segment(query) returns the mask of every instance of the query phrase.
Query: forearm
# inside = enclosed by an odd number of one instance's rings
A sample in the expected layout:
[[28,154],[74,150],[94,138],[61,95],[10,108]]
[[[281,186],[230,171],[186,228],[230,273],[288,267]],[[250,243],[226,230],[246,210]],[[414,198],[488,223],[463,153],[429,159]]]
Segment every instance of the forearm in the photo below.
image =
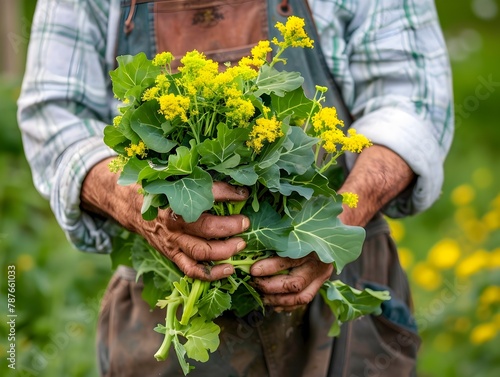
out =
[[140,201],[141,197],[137,190],[139,186],[122,186],[117,183],[118,175],[109,170],[108,165],[111,159],[106,159],[95,165],[88,173],[83,183],[81,193],[81,208],[89,212],[113,219],[129,230],[136,232],[138,227],[141,205]]
[[341,215],[341,219],[345,224],[354,225],[365,226],[376,213],[385,205],[403,191],[413,182],[415,175],[406,162],[394,152],[384,146],[374,145],[362,151],[357,159],[345,182],[338,192],[355,192],[359,197],[359,201],[356,208],[350,208],[344,205],[344,210]]

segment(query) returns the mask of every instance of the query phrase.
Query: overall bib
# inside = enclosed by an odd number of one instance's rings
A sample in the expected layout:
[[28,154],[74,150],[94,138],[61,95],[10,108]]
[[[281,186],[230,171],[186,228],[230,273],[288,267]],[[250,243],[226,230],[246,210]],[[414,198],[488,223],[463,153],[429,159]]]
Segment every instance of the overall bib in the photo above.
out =
[[[333,320],[330,310],[318,295],[307,308],[290,313],[253,312],[242,319],[227,311],[215,321],[221,328],[219,348],[206,363],[188,361],[197,368],[188,374],[193,377],[396,377],[414,376],[416,356],[420,341],[411,313],[411,300],[407,278],[400,265],[396,248],[390,236],[388,225],[379,214],[366,227],[367,236],[360,258],[345,267],[340,277],[344,282],[359,288],[390,289],[392,299],[383,305],[383,315],[367,317],[342,325],[340,338],[331,338],[326,335]],[[230,61],[235,62],[250,54],[250,49],[261,40],[271,38],[277,33],[274,26],[277,21],[286,22],[286,17],[291,14],[304,18],[308,35],[317,42],[314,49],[287,49],[287,70],[300,71],[305,79],[304,88],[308,95],[314,94],[315,85],[328,86],[326,106],[334,106],[347,126],[352,122],[322,56],[312,18],[306,0],[203,0],[127,0],[122,2],[121,28],[116,55],[144,53],[151,59],[157,52],[168,51],[179,57],[194,49],[204,52],[207,57],[222,63]],[[113,276],[103,299],[98,326],[97,347],[101,376],[131,377],[140,376],[183,377],[173,348],[167,361],[157,362],[153,357],[164,336],[154,332],[153,328],[164,321],[164,310],[151,310],[141,297],[142,283],[135,283],[135,271],[121,266]]]

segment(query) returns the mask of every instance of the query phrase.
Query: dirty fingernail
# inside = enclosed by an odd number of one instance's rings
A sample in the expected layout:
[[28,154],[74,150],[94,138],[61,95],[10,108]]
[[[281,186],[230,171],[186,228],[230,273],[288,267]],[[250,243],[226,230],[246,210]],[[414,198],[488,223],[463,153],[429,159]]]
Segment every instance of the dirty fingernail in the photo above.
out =
[[244,217],[242,221],[242,226],[245,231],[250,225],[250,222],[248,218],[246,217]]
[[246,245],[245,241],[241,241],[237,244],[236,248],[237,246],[237,250],[238,252],[243,250],[246,246]]
[[262,276],[264,272],[262,268],[260,267],[256,267],[252,269],[252,275],[255,276]]
[[226,267],[223,271],[225,275],[229,275],[232,274],[233,270],[231,267]]

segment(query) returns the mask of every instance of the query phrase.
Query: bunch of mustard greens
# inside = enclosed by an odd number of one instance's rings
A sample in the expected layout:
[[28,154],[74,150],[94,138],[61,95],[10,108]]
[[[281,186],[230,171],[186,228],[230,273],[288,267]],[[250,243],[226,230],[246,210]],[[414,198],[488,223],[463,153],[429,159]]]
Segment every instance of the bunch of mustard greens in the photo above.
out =
[[[218,215],[243,213],[250,218],[251,227],[240,235],[247,243],[246,249],[228,260],[210,263],[231,263],[236,268],[233,275],[219,281],[209,282],[188,278],[170,261],[136,235],[125,233],[116,240],[112,263],[132,265],[144,281],[144,299],[166,310],[166,322],[155,329],[166,336],[155,357],[164,360],[173,346],[185,375],[192,369],[188,359],[206,362],[219,345],[219,326],[213,321],[226,310],[233,310],[239,317],[264,308],[259,294],[250,283],[249,267],[258,260],[277,254],[283,257],[301,258],[314,251],[322,262],[333,263],[337,273],[360,255],[365,235],[363,228],[343,225],[338,217],[342,210],[342,202],[356,207],[356,194],[338,195],[335,190],[341,180],[341,170],[336,162],[344,151],[359,152],[371,144],[368,139],[352,130],[344,132],[335,109],[322,106],[326,89],[318,86],[313,99],[307,98],[302,88],[303,78],[299,73],[276,69],[276,65],[287,63],[280,57],[287,48],[313,48],[313,42],[304,31],[304,20],[291,16],[285,24],[276,23],[283,40],[261,41],[251,50],[251,55],[221,70],[218,64],[197,51],[188,52],[181,59],[177,73],[171,69],[172,54],[164,51],[150,61],[144,54],[118,57],[118,68],[111,72],[114,94],[122,103],[119,108],[120,114],[104,131],[104,142],[119,154],[110,165],[111,170],[120,173],[119,184],[140,183],[143,198],[142,216],[149,221],[155,219],[159,209],[169,207],[187,222],[196,221],[205,210]],[[337,280],[325,282],[320,292],[336,319],[329,333],[332,337],[339,333],[341,323],[369,314],[379,314],[381,302],[390,299],[388,292],[359,291]],[[214,180],[249,187],[251,193],[247,201],[235,203],[214,203],[212,185]],[[271,44],[277,49],[271,60]]]

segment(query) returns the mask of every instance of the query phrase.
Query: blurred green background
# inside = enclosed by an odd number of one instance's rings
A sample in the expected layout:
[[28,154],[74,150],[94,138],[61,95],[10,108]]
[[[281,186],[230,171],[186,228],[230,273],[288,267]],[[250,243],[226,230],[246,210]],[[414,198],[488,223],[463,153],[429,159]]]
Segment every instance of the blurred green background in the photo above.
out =
[[[394,237],[399,245],[402,262],[409,275],[414,293],[415,315],[424,341],[420,352],[419,375],[423,377],[500,376],[500,232],[499,157],[500,130],[498,126],[500,99],[500,0],[437,0],[436,4],[450,54],[453,70],[457,126],[454,143],[445,165],[446,175],[442,196],[432,209],[415,217],[390,222]],[[0,301],[0,375],[8,376],[96,376],[94,337],[99,302],[111,273],[108,257],[78,252],[68,243],[55,221],[47,202],[34,190],[28,165],[25,160],[16,121],[16,107],[35,0],[0,0],[0,131],[0,263],[2,271]],[[9,264],[16,267],[16,317],[17,370],[13,374],[7,367],[7,273]]]

